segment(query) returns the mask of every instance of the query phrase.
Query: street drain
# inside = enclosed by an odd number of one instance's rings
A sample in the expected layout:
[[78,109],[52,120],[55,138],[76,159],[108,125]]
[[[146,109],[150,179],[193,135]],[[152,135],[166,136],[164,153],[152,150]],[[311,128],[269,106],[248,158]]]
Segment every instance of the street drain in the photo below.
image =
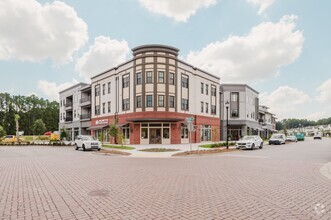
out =
[[88,194],[88,196],[92,196],[105,197],[109,195],[110,191],[105,189],[98,189],[96,190],[90,191]]

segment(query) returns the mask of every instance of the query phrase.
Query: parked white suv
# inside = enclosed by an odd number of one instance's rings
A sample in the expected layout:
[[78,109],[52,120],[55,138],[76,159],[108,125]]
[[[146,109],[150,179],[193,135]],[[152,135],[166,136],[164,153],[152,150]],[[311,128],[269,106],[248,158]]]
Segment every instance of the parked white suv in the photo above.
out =
[[85,151],[91,149],[97,149],[99,152],[101,149],[101,142],[97,140],[92,136],[88,135],[80,135],[76,137],[75,142],[75,150],[79,150],[77,149],[82,148],[84,152]]
[[260,136],[254,135],[250,136],[244,136],[241,140],[237,141],[236,146],[237,149],[249,149],[253,150],[255,147],[259,147],[261,150],[263,147],[263,141]]
[[274,144],[279,144],[277,145],[284,144],[285,144],[285,140],[286,140],[285,134],[273,134],[269,140],[269,145]]
[[314,139],[320,139],[321,141],[322,137],[322,134],[318,132],[319,133],[315,133],[314,135]]

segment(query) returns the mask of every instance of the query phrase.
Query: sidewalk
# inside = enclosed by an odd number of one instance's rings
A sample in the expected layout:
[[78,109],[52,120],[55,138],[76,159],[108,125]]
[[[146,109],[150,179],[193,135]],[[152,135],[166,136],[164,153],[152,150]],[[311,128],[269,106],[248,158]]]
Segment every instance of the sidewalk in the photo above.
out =
[[328,163],[321,167],[319,171],[321,171],[319,172],[327,178],[331,180],[331,162]]

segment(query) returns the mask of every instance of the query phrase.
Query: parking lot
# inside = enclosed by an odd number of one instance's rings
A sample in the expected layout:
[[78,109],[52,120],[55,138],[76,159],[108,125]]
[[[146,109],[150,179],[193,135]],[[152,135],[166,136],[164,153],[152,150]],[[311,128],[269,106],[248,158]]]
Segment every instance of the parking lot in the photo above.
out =
[[269,146],[253,151],[248,150],[215,155],[166,158],[140,158],[120,156],[107,156],[93,152],[76,151],[70,147],[47,147],[42,146],[20,147],[4,146],[0,148],[0,219],[331,219],[331,180],[322,175],[319,170],[325,164],[331,161],[331,139],[318,140],[307,139],[303,142]]

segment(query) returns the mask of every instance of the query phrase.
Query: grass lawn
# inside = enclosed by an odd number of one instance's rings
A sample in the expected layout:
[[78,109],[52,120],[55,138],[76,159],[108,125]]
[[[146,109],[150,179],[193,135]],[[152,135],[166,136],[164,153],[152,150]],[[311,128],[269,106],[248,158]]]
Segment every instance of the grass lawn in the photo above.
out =
[[123,145],[124,146],[116,145],[102,145],[102,147],[107,148],[121,149],[124,150],[132,150],[136,148],[132,147],[131,147]]

